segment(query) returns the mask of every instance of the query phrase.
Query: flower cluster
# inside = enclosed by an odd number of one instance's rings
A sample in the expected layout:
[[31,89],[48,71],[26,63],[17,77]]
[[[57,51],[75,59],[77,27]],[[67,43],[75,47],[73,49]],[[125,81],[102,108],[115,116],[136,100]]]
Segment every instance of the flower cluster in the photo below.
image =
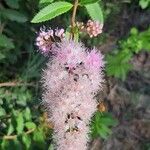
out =
[[95,37],[101,33],[102,33],[103,24],[101,24],[97,21],[88,20],[86,27],[87,26],[86,28],[87,32],[91,38],[94,37]]
[[56,55],[54,56],[53,60],[48,63],[43,75],[43,84],[44,90],[43,97],[43,101],[47,107],[50,116],[50,120],[52,120],[54,125],[54,137],[56,140],[56,145],[58,150],[86,150],[87,146],[89,127],[90,120],[94,112],[96,111],[97,103],[95,99],[95,94],[98,90],[102,88],[103,77],[102,70],[104,66],[103,55],[95,49],[94,49],[89,52],[87,50],[81,43],[76,43],[73,41],[69,41],[64,39],[56,46],[52,48]]
[[63,39],[65,37],[64,30],[65,29],[55,29],[55,31],[51,29],[46,30],[45,26],[44,28],[41,28],[39,34],[38,32],[38,37],[36,39],[36,45],[41,53],[44,54],[44,55],[49,53],[51,49],[53,44],[56,40],[55,39],[56,37],[60,39]]
[[82,22],[77,22],[76,24],[78,28],[81,32],[86,32],[91,38],[94,37],[95,37],[102,33],[103,24],[101,24],[97,21],[87,20],[89,21],[85,24]]

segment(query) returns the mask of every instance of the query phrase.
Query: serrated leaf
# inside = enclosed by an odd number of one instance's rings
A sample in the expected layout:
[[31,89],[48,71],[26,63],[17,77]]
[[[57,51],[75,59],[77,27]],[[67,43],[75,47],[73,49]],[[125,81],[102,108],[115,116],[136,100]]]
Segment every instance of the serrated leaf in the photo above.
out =
[[3,16],[9,19],[9,20],[18,22],[23,23],[27,21],[27,19],[28,21],[27,16],[20,12],[15,10],[9,9],[3,9],[1,12]]
[[16,9],[20,8],[19,7],[19,0],[5,0],[6,4],[10,7]]
[[58,16],[70,10],[73,6],[71,3],[65,2],[56,2],[51,4],[50,4],[44,8],[35,16],[31,22],[33,23],[37,23],[53,19],[54,18],[57,16]]
[[104,21],[103,14],[102,10],[99,4],[98,3],[94,3],[94,4],[85,5],[86,8],[88,13],[93,20],[98,21],[103,24]]
[[16,131],[17,129],[17,134],[21,134],[23,131],[24,127],[24,123],[23,114],[21,113],[20,112],[16,120],[17,124]]
[[26,128],[29,129],[35,129],[36,128],[36,124],[33,122],[26,122],[25,125]]
[[98,2],[99,1],[101,0],[80,0],[80,3],[79,4],[83,6],[86,5]]
[[9,49],[13,49],[15,47],[13,43],[10,38],[9,39],[6,35],[0,34],[0,47],[8,48]]
[[55,0],[40,0],[39,4],[40,2],[40,4],[47,3],[51,3]]
[[121,52],[115,55],[116,56],[112,55],[108,55],[107,58],[106,71],[109,76],[114,76],[123,80],[125,80],[127,74],[131,68],[132,67],[130,63],[129,65],[129,60],[131,59],[132,55],[132,53],[130,53],[127,51],[128,52],[124,51],[121,51]]

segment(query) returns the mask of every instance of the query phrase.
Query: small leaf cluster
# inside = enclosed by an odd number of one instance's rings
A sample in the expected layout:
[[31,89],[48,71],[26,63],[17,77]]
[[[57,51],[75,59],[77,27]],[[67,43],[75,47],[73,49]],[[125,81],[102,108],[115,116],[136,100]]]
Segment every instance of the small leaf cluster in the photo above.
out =
[[104,139],[107,139],[112,133],[111,128],[117,125],[118,123],[119,122],[115,119],[113,117],[110,113],[102,113],[98,111],[97,111],[94,116],[91,123],[91,135],[93,138],[100,137]]
[[130,36],[125,40],[120,41],[119,44],[119,49],[114,51],[114,53],[112,54],[108,54],[106,59],[107,59],[106,69],[107,73],[109,76],[113,76],[120,79],[125,80],[126,77],[128,73],[132,68],[132,64],[130,62],[133,56],[143,50],[146,51],[150,51],[150,29],[147,30],[142,32],[137,32],[139,31],[135,28],[132,28],[130,34]]
[[[40,118],[37,118],[39,112],[37,111],[40,111],[36,109],[32,103],[33,98],[31,90],[30,90],[26,87],[22,87],[20,88],[1,88],[0,91],[0,129],[1,127],[0,134],[0,149],[2,150],[17,149],[36,149],[34,148],[40,149],[44,149],[46,145],[46,141],[45,132],[44,126],[41,123]],[[31,108],[32,105],[32,110]]]

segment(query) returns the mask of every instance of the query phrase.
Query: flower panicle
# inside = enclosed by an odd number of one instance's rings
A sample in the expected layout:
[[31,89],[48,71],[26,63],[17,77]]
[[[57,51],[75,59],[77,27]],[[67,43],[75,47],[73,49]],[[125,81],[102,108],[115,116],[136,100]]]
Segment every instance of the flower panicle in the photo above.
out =
[[93,114],[97,108],[97,102],[95,99],[95,94],[99,89],[102,85],[103,79],[102,71],[104,64],[103,55],[97,50],[95,48],[88,53],[87,50],[81,43],[77,43],[71,40],[64,39],[57,45],[59,46],[52,47],[52,51],[57,52],[52,61],[48,62],[47,67],[43,74],[43,88],[45,89],[43,95],[43,101],[47,107],[47,110],[54,125],[54,138],[56,141],[56,146],[58,150],[80,150],[78,149],[87,150],[87,143],[89,139],[87,135],[89,131],[89,126],[90,120]]
[[79,31],[87,33],[90,37],[91,38],[96,37],[100,34],[102,33],[103,25],[103,24],[98,21],[87,20],[89,21],[85,24],[82,22],[77,22],[76,25],[78,27]]

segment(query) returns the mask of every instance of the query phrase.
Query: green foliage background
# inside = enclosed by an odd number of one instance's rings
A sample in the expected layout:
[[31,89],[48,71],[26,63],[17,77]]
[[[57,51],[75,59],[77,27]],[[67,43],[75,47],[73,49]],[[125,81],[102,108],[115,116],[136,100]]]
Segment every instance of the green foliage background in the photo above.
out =
[[[47,6],[47,2],[49,3],[54,1],[41,0],[39,5],[39,0],[2,0],[0,3],[0,149],[5,150],[35,149],[40,150],[53,149],[52,140],[52,125],[46,121],[47,116],[44,112],[44,108],[41,104],[41,91],[39,82],[42,69],[44,66],[47,59],[36,52],[36,48],[34,45],[34,40],[36,37],[36,32],[42,24],[33,24],[30,22],[40,8]],[[106,59],[107,63],[106,68],[107,75],[125,80],[128,73],[132,68],[130,61],[133,56],[141,51],[150,51],[150,29],[148,28],[143,31],[138,31],[135,27],[130,29],[130,33],[118,40],[118,48],[106,54]],[[149,9],[150,2],[149,0],[131,1],[122,1],[116,4],[115,1],[108,1],[100,1],[99,3],[101,7],[97,9],[100,10],[100,19],[101,21],[104,15],[104,22],[108,23],[111,17],[113,28],[113,23],[115,14],[121,11],[121,5],[127,2],[130,7],[133,5],[144,11],[145,9]],[[98,136],[105,139],[111,134],[111,127],[117,124],[117,121],[109,113],[105,114],[97,112],[93,118],[91,125],[91,137],[94,138]],[[88,1],[82,0],[81,5],[88,3],[86,7],[87,11],[84,8],[80,10],[77,16],[85,22],[91,16],[97,17],[93,11],[93,8],[95,4],[91,5],[91,0]],[[88,46],[99,45],[104,43],[109,34],[104,32],[98,39],[88,39],[86,36],[81,38]],[[63,15],[60,24],[60,18],[58,17],[54,20],[45,23],[45,25],[52,26],[62,25],[67,28],[70,15],[69,13]],[[93,0],[93,2],[97,2],[99,0]],[[88,11],[89,17],[87,14]]]

